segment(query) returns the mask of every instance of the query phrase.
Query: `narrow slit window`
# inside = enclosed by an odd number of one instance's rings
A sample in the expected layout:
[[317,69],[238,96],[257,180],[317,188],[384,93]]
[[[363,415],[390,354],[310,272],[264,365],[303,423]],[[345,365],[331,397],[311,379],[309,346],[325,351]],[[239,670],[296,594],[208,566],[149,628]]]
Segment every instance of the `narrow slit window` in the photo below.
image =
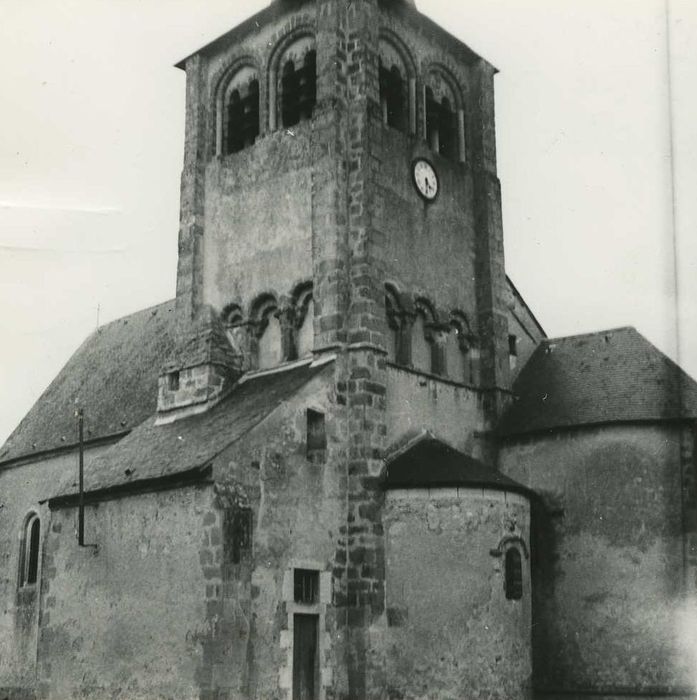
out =
[[226,551],[230,553],[227,558],[230,563],[235,564],[239,564],[242,560],[244,555],[250,552],[252,547],[252,512],[251,508],[245,507],[236,507],[225,511],[225,516],[224,520]]
[[23,534],[21,555],[20,560],[20,587],[36,584],[38,576],[39,553],[40,543],[40,519],[35,515],[28,520]]
[[230,96],[228,107],[228,128],[227,153],[234,153],[243,149],[244,143],[241,126],[244,108],[239,90],[233,90]]
[[432,151],[440,153],[440,135],[439,128],[440,124],[439,113],[440,112],[439,105],[436,101],[432,90],[430,87],[426,89],[426,130],[428,143]]
[[168,387],[170,391],[178,391],[180,387],[180,371],[173,371],[168,374]]
[[516,335],[509,335],[508,337],[509,353],[510,369],[515,370],[517,366],[518,360],[517,337]]
[[319,571],[304,569],[294,569],[294,599],[295,603],[307,605],[313,605],[319,602]]
[[523,593],[523,585],[522,562],[520,551],[517,548],[513,547],[506,551],[505,560],[505,591],[507,600],[521,600]]

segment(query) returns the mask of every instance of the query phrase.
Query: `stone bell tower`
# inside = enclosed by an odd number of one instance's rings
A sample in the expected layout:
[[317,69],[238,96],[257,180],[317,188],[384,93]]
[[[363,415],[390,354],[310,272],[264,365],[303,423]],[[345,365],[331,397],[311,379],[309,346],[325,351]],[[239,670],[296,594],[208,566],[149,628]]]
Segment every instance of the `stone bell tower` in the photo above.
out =
[[[178,64],[187,74],[185,163],[182,176],[177,305],[185,328],[207,307],[252,325],[262,326],[265,294],[282,325],[293,325],[297,291],[313,285],[315,353],[358,341],[384,350],[390,342],[385,310],[385,284],[398,294],[392,325],[410,326],[420,309],[429,343],[439,345],[456,317],[460,319],[460,338],[477,357],[477,388],[487,392],[488,412],[494,417],[509,382],[507,332],[503,298],[505,285],[499,182],[497,178],[494,128],[493,67],[417,11],[414,2],[402,0],[315,1],[275,0],[269,7]],[[414,185],[414,166],[419,159],[428,161],[440,190],[432,202]],[[253,339],[237,348],[239,366],[248,367],[255,350]],[[292,91],[295,104],[283,105]],[[292,64],[294,75],[284,75]]]
[[[458,445],[481,457],[492,454],[484,436],[492,426],[510,382],[500,192],[496,171],[493,66],[424,16],[407,0],[275,0],[265,9],[179,63],[187,79],[185,151],[181,190],[177,307],[181,341],[160,381],[161,421],[182,411],[206,409],[241,372],[293,360],[306,353],[335,355],[335,433],[344,446],[346,525],[337,536],[332,572],[333,603],[346,666],[334,683],[339,698],[385,698],[385,662],[381,639],[386,628],[384,535],[380,481],[385,450],[400,434],[416,427],[450,431]],[[433,394],[452,386],[453,404],[430,405]],[[421,412],[417,391],[428,383],[432,390]],[[267,350],[276,336],[279,350]]]

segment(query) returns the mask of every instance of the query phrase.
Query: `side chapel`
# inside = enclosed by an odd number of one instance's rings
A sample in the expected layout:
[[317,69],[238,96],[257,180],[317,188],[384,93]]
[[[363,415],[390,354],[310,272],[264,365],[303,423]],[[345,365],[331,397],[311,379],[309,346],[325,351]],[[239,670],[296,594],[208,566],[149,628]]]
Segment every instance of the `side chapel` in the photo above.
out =
[[[694,448],[697,384],[632,328],[550,340],[506,274],[494,123],[494,67],[404,0],[275,0],[267,8],[177,64],[186,74],[186,118],[176,299],[105,325],[84,342],[0,450],[0,699],[401,700],[427,699],[554,700],[694,697],[695,659],[682,644],[680,626],[694,598],[696,577]],[[85,415],[81,442],[76,431],[76,407]],[[77,464],[84,461],[84,489],[80,490]]]

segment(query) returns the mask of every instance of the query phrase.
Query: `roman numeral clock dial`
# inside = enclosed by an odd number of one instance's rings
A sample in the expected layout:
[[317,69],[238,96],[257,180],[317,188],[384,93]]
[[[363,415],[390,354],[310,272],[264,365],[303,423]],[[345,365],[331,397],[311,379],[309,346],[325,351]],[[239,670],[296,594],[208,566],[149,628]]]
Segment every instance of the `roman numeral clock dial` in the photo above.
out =
[[418,193],[425,201],[430,202],[435,200],[439,191],[439,182],[437,174],[434,167],[428,160],[422,159],[418,159],[413,162],[412,171],[414,184]]

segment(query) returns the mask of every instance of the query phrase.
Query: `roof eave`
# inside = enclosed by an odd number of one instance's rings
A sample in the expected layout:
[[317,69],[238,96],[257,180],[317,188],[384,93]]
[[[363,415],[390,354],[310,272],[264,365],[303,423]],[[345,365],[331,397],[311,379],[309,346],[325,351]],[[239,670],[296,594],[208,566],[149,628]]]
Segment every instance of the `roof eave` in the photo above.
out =
[[261,10],[215,39],[191,53],[173,66],[185,71],[187,61],[198,54],[209,55],[213,53],[219,48],[232,42],[237,38],[241,38],[252,32],[255,27],[259,27],[262,23],[287,13],[288,9],[282,7],[276,3],[273,4]]

